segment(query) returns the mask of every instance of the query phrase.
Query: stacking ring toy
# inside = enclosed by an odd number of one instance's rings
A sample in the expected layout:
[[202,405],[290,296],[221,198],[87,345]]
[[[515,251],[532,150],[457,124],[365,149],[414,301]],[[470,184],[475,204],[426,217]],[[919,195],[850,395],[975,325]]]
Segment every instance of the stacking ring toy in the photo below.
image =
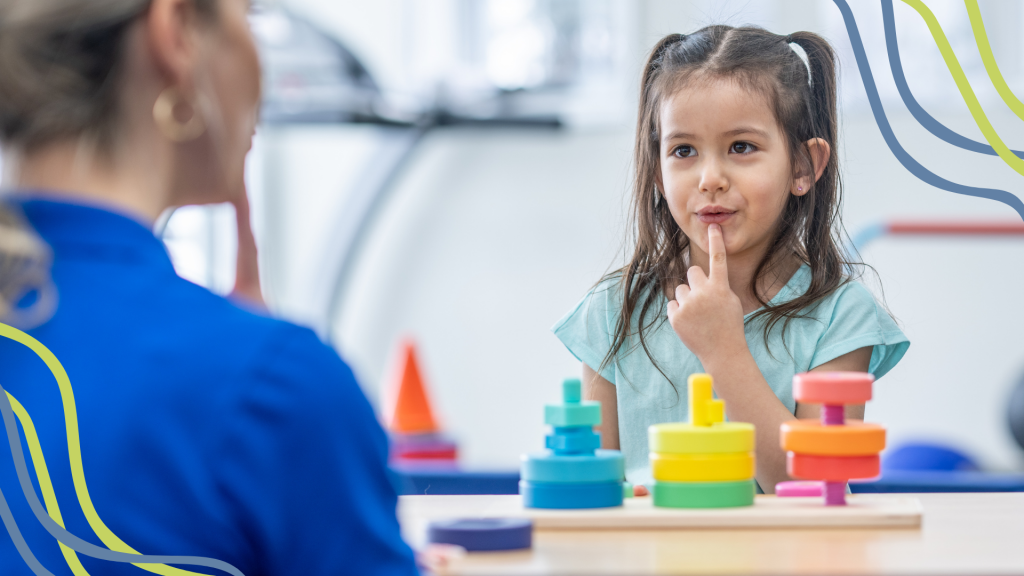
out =
[[582,400],[580,379],[568,379],[563,382],[563,403],[545,406],[545,423],[552,426],[552,433],[546,436],[546,452],[522,455],[520,490],[524,507],[529,508],[562,509],[594,508],[620,506],[627,491],[624,482],[624,458],[619,450],[600,450],[600,435],[592,427],[601,423],[600,402]]
[[[874,376],[868,373],[848,372],[811,372],[795,375],[793,383],[793,397],[800,403],[822,403],[820,422],[809,420],[789,421],[780,426],[780,444],[787,453],[787,472],[792,478],[821,481],[826,506],[844,505],[847,480],[877,477],[880,472],[879,452],[885,447],[885,428],[857,421],[845,423],[844,406],[850,404],[861,404],[871,399]],[[786,490],[776,490],[780,496],[794,493],[787,483],[779,483]]]
[[754,442],[754,425],[746,423],[724,423],[724,402],[713,398],[712,378],[706,374],[694,374],[688,379],[689,422],[657,424],[650,427],[648,433],[653,482],[652,490],[654,506],[685,508],[714,508],[752,505],[755,491],[753,478],[755,471]]

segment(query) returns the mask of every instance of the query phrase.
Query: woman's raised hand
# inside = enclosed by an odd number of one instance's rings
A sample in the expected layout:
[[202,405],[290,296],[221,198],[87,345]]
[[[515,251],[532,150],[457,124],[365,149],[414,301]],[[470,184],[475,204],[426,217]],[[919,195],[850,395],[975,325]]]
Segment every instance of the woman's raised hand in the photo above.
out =
[[730,289],[725,246],[721,226],[712,223],[708,228],[709,244],[709,274],[705,275],[700,266],[691,266],[687,272],[688,284],[680,284],[675,291],[676,299],[668,303],[667,312],[669,322],[685,346],[705,364],[716,354],[728,354],[740,347],[746,347],[741,299]]
[[236,196],[232,201],[236,211],[238,238],[238,245],[236,269],[236,283],[231,295],[256,305],[265,306],[260,284],[256,244],[251,227],[249,202],[246,191],[244,189],[241,194]]

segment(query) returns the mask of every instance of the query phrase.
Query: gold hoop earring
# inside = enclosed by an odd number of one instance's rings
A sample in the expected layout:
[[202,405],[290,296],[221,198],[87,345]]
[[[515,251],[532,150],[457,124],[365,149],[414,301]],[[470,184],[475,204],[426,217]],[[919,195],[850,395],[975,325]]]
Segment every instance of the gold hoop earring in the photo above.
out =
[[174,111],[177,106],[185,101],[178,89],[173,87],[169,87],[160,93],[153,107],[153,115],[155,123],[165,137],[174,142],[179,143],[187,142],[199,137],[206,129],[205,123],[199,113],[198,108],[190,103],[192,114],[190,118],[184,122],[179,121],[174,115]]

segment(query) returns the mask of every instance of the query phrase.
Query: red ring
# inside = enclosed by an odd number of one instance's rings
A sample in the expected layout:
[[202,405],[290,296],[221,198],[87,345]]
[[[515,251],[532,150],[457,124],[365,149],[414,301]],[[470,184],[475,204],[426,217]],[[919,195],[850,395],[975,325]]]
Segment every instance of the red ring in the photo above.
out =
[[818,456],[789,452],[787,456],[787,472],[791,477],[796,479],[841,482],[853,479],[866,479],[880,476],[880,459],[878,455],[841,457],[837,456]]

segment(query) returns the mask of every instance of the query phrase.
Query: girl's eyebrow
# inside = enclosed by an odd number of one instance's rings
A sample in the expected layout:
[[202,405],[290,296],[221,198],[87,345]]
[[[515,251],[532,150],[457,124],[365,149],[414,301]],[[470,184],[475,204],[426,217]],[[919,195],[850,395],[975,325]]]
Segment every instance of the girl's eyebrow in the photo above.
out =
[[676,131],[669,134],[664,138],[665,143],[666,142],[679,139],[692,140],[697,140],[698,138],[694,134]]
[[765,139],[770,139],[770,135],[766,131],[752,127],[740,127],[723,133],[723,136],[730,137],[745,134],[754,134]]
[[[767,140],[770,139],[770,135],[765,131],[761,129],[753,127],[739,127],[722,133],[723,137],[732,137],[744,134],[753,134]],[[696,135],[689,133],[676,131],[670,134],[665,137],[665,141],[669,141],[677,139],[697,139]]]

